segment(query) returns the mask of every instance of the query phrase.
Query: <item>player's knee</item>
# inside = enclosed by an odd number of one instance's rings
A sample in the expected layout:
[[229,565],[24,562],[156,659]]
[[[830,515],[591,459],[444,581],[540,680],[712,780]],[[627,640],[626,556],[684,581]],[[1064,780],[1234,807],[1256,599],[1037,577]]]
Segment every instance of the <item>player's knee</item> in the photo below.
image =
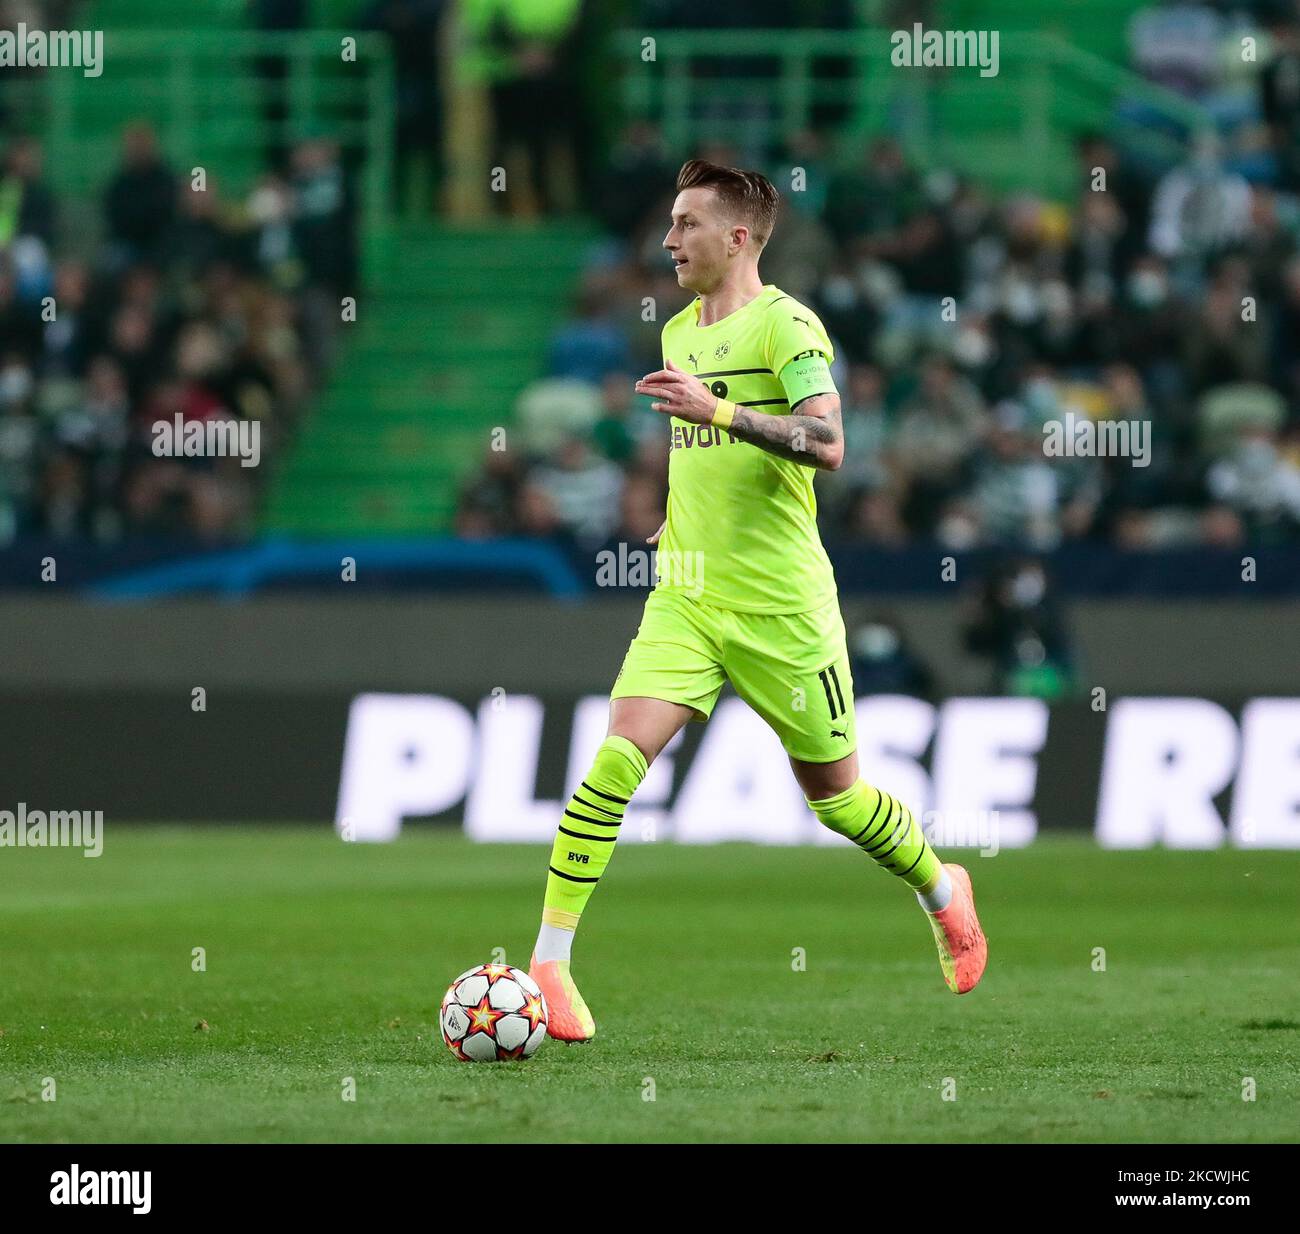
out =
[[620,737],[634,745],[642,755],[648,767],[655,759],[666,744],[666,740],[660,741],[649,737],[645,734],[637,732],[634,728],[626,728],[612,725],[607,735]]
[[808,801],[832,798],[843,793],[859,780],[859,769],[857,757],[855,753],[832,763],[812,763],[791,759],[792,769]]
[[814,797],[804,793],[810,808],[822,824],[831,830],[846,836],[851,836],[861,830],[861,816],[863,809],[863,790],[866,786],[859,780],[839,792]]
[[618,736],[632,743],[641,752],[648,766],[690,718],[693,713],[690,707],[657,699],[619,698],[612,703],[608,736]]

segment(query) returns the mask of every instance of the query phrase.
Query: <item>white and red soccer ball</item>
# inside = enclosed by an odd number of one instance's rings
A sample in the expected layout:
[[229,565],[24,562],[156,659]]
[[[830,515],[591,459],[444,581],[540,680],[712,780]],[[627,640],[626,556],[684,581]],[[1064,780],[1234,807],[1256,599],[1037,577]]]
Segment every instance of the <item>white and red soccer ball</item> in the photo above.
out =
[[488,963],[468,970],[453,981],[442,1001],[439,1020],[443,1041],[459,1060],[469,1062],[503,1061],[529,1058],[546,1037],[548,1011],[542,991],[527,973],[503,963]]

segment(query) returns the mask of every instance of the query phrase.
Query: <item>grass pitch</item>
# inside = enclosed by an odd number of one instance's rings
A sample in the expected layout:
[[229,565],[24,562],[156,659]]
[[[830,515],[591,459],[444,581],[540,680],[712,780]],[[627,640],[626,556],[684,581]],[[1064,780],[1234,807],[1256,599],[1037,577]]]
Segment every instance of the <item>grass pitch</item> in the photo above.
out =
[[[623,846],[585,916],[573,968],[599,1024],[597,1040],[582,1048],[549,1041],[525,1064],[458,1064],[437,1036],[436,1008],[449,979],[504,947],[508,961],[526,967],[539,914],[547,854],[542,847],[481,846],[414,826],[393,846],[345,845],[322,829],[112,827],[97,860],[71,850],[0,850],[0,1141],[1009,1141],[1294,1142],[1300,1134],[1300,938],[1295,931],[1300,852],[1103,853],[1087,841],[1049,838],[990,859],[946,853],[969,866],[991,950],[990,969],[976,992],[958,999],[943,986],[928,924],[911,894],[846,846],[829,848]],[[207,971],[194,971],[193,948],[203,948]],[[1105,948],[1105,971],[1094,971],[1094,948]]]

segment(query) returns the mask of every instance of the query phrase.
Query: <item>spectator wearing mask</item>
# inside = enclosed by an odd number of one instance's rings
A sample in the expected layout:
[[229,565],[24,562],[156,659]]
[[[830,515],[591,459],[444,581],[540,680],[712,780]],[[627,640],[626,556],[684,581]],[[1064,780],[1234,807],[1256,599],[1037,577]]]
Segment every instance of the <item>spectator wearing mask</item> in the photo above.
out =
[[973,456],[986,431],[989,417],[978,389],[957,371],[947,356],[935,355],[923,364],[918,390],[900,407],[893,443],[894,456],[909,488],[905,516],[910,527],[924,534],[933,531],[944,503],[964,486],[969,477]]
[[1033,558],[1013,558],[995,569],[987,579],[964,633],[966,649],[991,661],[990,691],[996,694],[1024,695],[1052,699],[1068,694],[1075,688],[1077,658],[1063,617],[1043,565]]
[[1153,203],[1149,240],[1153,252],[1175,264],[1186,290],[1194,290],[1201,265],[1246,239],[1251,223],[1252,190],[1244,178],[1223,168],[1221,158],[1221,141],[1211,130],[1196,135],[1190,157],[1160,180]]
[[936,691],[934,674],[926,663],[908,644],[901,623],[888,614],[877,614],[853,627],[848,638],[850,666],[855,692],[860,696],[901,694],[926,699],[934,698]]
[[536,468],[529,484],[544,493],[556,512],[560,524],[584,547],[595,547],[605,542],[619,522],[623,473],[618,467],[594,453],[586,436],[573,434],[563,442],[552,458]]

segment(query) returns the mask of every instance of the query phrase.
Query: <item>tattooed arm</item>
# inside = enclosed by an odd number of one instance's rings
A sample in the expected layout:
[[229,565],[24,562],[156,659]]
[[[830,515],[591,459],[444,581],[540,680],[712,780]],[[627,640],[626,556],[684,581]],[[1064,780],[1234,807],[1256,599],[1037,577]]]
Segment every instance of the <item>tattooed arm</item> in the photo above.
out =
[[834,394],[818,394],[802,400],[786,415],[766,415],[741,406],[737,408],[729,430],[732,434],[777,456],[820,469],[837,471],[843,460],[843,439],[839,396]]
[[[776,456],[818,469],[838,470],[843,460],[843,441],[839,395],[827,393],[801,399],[787,415],[770,415],[737,406],[732,423],[725,431]],[[699,424],[709,424],[719,401],[701,380],[681,370],[669,359],[667,368],[651,374],[636,383],[636,392],[656,398],[651,410]]]

